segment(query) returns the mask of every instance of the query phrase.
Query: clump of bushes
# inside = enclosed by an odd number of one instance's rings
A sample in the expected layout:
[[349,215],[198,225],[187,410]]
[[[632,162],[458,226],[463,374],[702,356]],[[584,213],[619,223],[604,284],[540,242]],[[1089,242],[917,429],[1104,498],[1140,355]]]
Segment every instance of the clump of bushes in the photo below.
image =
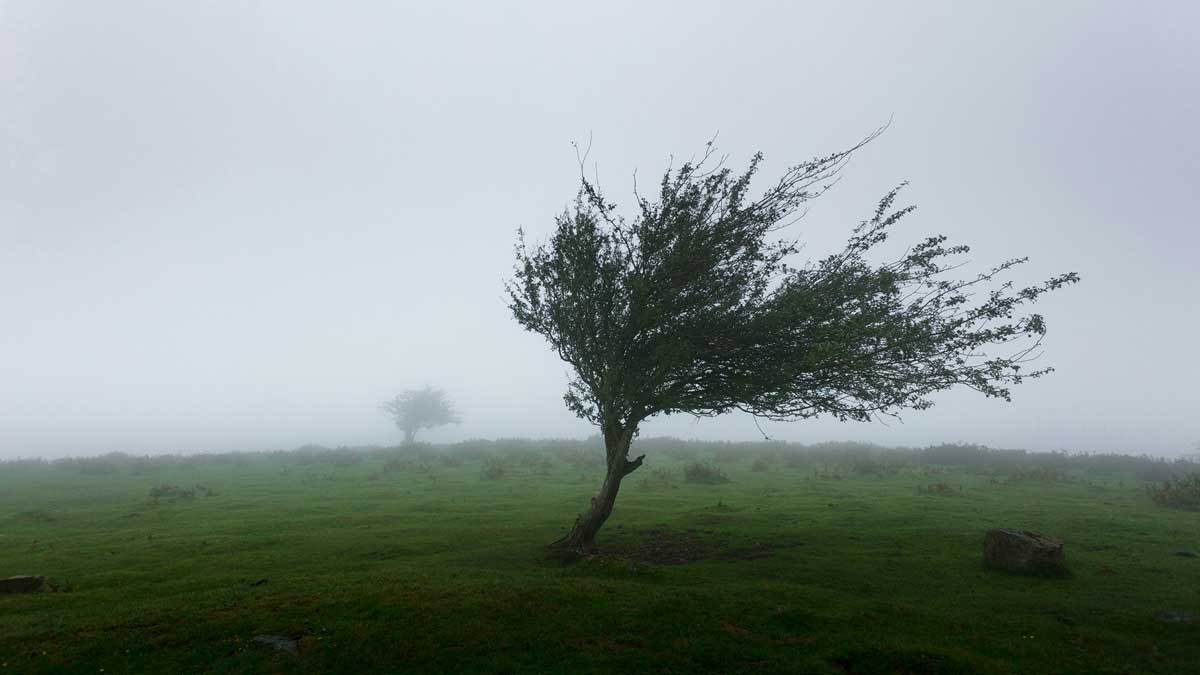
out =
[[838,471],[836,467],[825,466],[819,469],[813,468],[813,478],[823,480],[842,480],[843,476]]
[[1146,489],[1151,498],[1157,503],[1167,506],[1192,510],[1200,510],[1200,472],[1195,472],[1170,478],[1156,485],[1148,485]]
[[182,488],[179,486],[167,484],[163,484],[152,487],[149,492],[149,497],[152,502],[158,503],[160,499],[169,499],[173,500],[184,499],[192,499],[195,495],[195,490]]
[[1042,467],[1015,471],[1009,475],[1006,482],[1010,483],[1021,482],[1039,482],[1046,483],[1069,482],[1069,477],[1062,471],[1047,467]]
[[939,495],[944,496],[956,494],[962,490],[957,490],[945,482],[940,482],[924,486],[918,486],[917,490],[919,494],[932,495]]
[[698,461],[694,461],[685,466],[684,471],[684,477],[686,482],[700,484],[720,484],[730,482],[728,476],[717,466]]
[[419,461],[415,458],[411,457],[393,457],[385,461],[382,471],[384,473],[420,472],[425,473],[430,471],[429,465]]
[[149,492],[149,498],[153,503],[158,504],[161,499],[175,500],[192,499],[198,495],[208,497],[218,496],[218,492],[208,487],[201,485],[197,485],[193,488],[185,488],[177,485],[173,485],[164,483],[151,488]]
[[863,475],[882,475],[892,473],[896,473],[897,470],[895,466],[875,457],[859,457],[854,459],[850,463],[850,468],[855,473]]
[[773,470],[776,465],[776,456],[764,454],[756,457],[751,466],[751,470],[757,472],[764,472]]
[[494,480],[504,478],[507,474],[507,470],[503,462],[489,457],[485,462],[481,470],[481,478],[485,480]]

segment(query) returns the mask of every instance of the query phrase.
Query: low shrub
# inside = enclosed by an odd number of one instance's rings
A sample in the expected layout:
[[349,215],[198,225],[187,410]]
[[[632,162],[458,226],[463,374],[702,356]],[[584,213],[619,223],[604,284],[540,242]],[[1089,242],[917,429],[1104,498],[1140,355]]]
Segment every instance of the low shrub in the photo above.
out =
[[392,457],[385,462],[382,471],[384,473],[394,473],[415,472],[426,473],[430,471],[430,466],[412,457]]
[[1167,506],[1191,510],[1200,510],[1200,472],[1195,472],[1170,478],[1156,485],[1150,485],[1146,487],[1148,493],[1155,502]]
[[932,495],[953,495],[958,493],[962,490],[957,490],[948,484],[943,482],[939,482],[925,486],[918,486],[917,490],[919,494]]
[[720,484],[730,482],[730,480],[722,470],[717,466],[698,461],[693,461],[684,467],[684,477],[686,482],[698,484]]
[[751,466],[751,470],[757,472],[764,472],[773,470],[776,465],[776,457],[772,455],[761,455],[756,457]]
[[1015,471],[1009,475],[1006,482],[1010,483],[1023,482],[1036,482],[1047,483],[1070,482],[1069,476],[1062,471],[1052,468],[1044,467]]
[[191,499],[195,497],[195,490],[182,488],[176,485],[163,484],[150,488],[149,497],[154,503],[158,503],[160,499],[169,499],[173,500],[184,499]]
[[504,478],[507,474],[507,470],[503,462],[490,458],[485,461],[481,471],[481,478],[485,480],[494,480]]

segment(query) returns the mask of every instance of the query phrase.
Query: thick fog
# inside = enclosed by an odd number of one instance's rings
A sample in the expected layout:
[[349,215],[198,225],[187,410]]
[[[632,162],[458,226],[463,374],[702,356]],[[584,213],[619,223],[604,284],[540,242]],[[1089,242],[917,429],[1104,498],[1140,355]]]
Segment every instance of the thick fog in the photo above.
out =
[[[1013,277],[1020,284],[1075,270],[1083,280],[1036,305],[1050,324],[1042,363],[1058,372],[1016,389],[1011,405],[961,390],[937,396],[937,407],[885,425],[815,421],[762,424],[773,438],[801,441],[852,439],[907,446],[961,440],[994,446],[1178,454],[1199,441],[1200,243],[1195,194],[1200,168],[1200,3],[814,3],[472,3],[160,2],[0,1],[0,457],[130,452],[178,452],[397,442],[401,436],[377,405],[403,389],[431,384],[447,390],[464,422],[423,434],[432,441],[509,436],[588,436],[593,430],[561,404],[568,371],[540,338],[517,327],[502,295],[518,226],[539,241],[575,194],[579,172],[571,142],[594,139],[588,165],[618,204],[632,206],[633,171],[651,183],[674,157],[692,156],[714,135],[735,168],[762,149],[764,185],[791,163],[844,148],[892,118],[889,130],[855,156],[837,184],[794,229],[813,259],[834,251],[888,188],[909,180],[901,201],[920,205],[893,237],[912,241],[937,232],[973,247],[967,274],[1014,256],[1031,256]],[[762,438],[751,417],[654,419],[642,434],[718,439]]]

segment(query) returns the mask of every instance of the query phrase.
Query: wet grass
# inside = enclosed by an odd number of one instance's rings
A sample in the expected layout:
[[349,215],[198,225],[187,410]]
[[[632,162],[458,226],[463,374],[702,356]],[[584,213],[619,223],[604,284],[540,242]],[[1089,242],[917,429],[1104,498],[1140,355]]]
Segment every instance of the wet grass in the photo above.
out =
[[[488,477],[485,461],[430,462],[420,470],[386,469],[384,458],[298,465],[277,457],[252,458],[241,465],[172,467],[146,475],[33,470],[0,473],[0,576],[41,573],[69,592],[0,596],[0,672],[744,672],[1196,672],[1200,667],[1200,625],[1155,620],[1164,609],[1200,614],[1200,559],[1176,554],[1200,551],[1200,513],[1155,505],[1138,480],[1125,476],[1079,475],[999,480],[993,476],[915,468],[872,471],[726,458],[717,464],[731,482],[709,486],[677,480],[687,462],[656,455],[646,460],[645,478],[664,468],[659,480],[628,479],[601,541],[606,554],[568,565],[545,559],[543,545],[560,535],[600,482],[600,468],[527,462]],[[1032,528],[1064,539],[1072,575],[1063,579],[1028,578],[988,571],[981,565],[982,534],[991,527]],[[299,655],[269,652],[250,641],[261,633],[298,639]]]

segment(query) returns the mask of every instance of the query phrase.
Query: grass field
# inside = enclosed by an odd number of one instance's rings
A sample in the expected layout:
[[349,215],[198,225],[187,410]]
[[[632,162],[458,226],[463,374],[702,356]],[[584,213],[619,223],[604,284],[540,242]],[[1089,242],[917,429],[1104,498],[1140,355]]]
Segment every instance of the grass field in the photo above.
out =
[[[598,486],[603,468],[581,456],[518,451],[461,457],[428,451],[406,460],[382,453],[363,456],[246,455],[226,463],[166,465],[92,473],[47,466],[0,471],[0,576],[37,573],[51,578],[58,592],[0,596],[0,672],[787,672],[1200,672],[1200,624],[1160,622],[1155,616],[1166,609],[1200,613],[1200,559],[1179,554],[1200,551],[1200,513],[1157,505],[1131,474],[969,471],[911,462],[849,463],[731,453],[712,458],[731,481],[715,485],[684,482],[686,456],[657,452],[623,486],[616,511],[601,535],[602,555],[567,564],[546,558],[544,544],[560,536]],[[984,569],[981,560],[982,535],[991,527],[1033,528],[1065,539],[1070,577],[1024,577]],[[251,644],[261,633],[298,639],[299,654],[277,652]]]

